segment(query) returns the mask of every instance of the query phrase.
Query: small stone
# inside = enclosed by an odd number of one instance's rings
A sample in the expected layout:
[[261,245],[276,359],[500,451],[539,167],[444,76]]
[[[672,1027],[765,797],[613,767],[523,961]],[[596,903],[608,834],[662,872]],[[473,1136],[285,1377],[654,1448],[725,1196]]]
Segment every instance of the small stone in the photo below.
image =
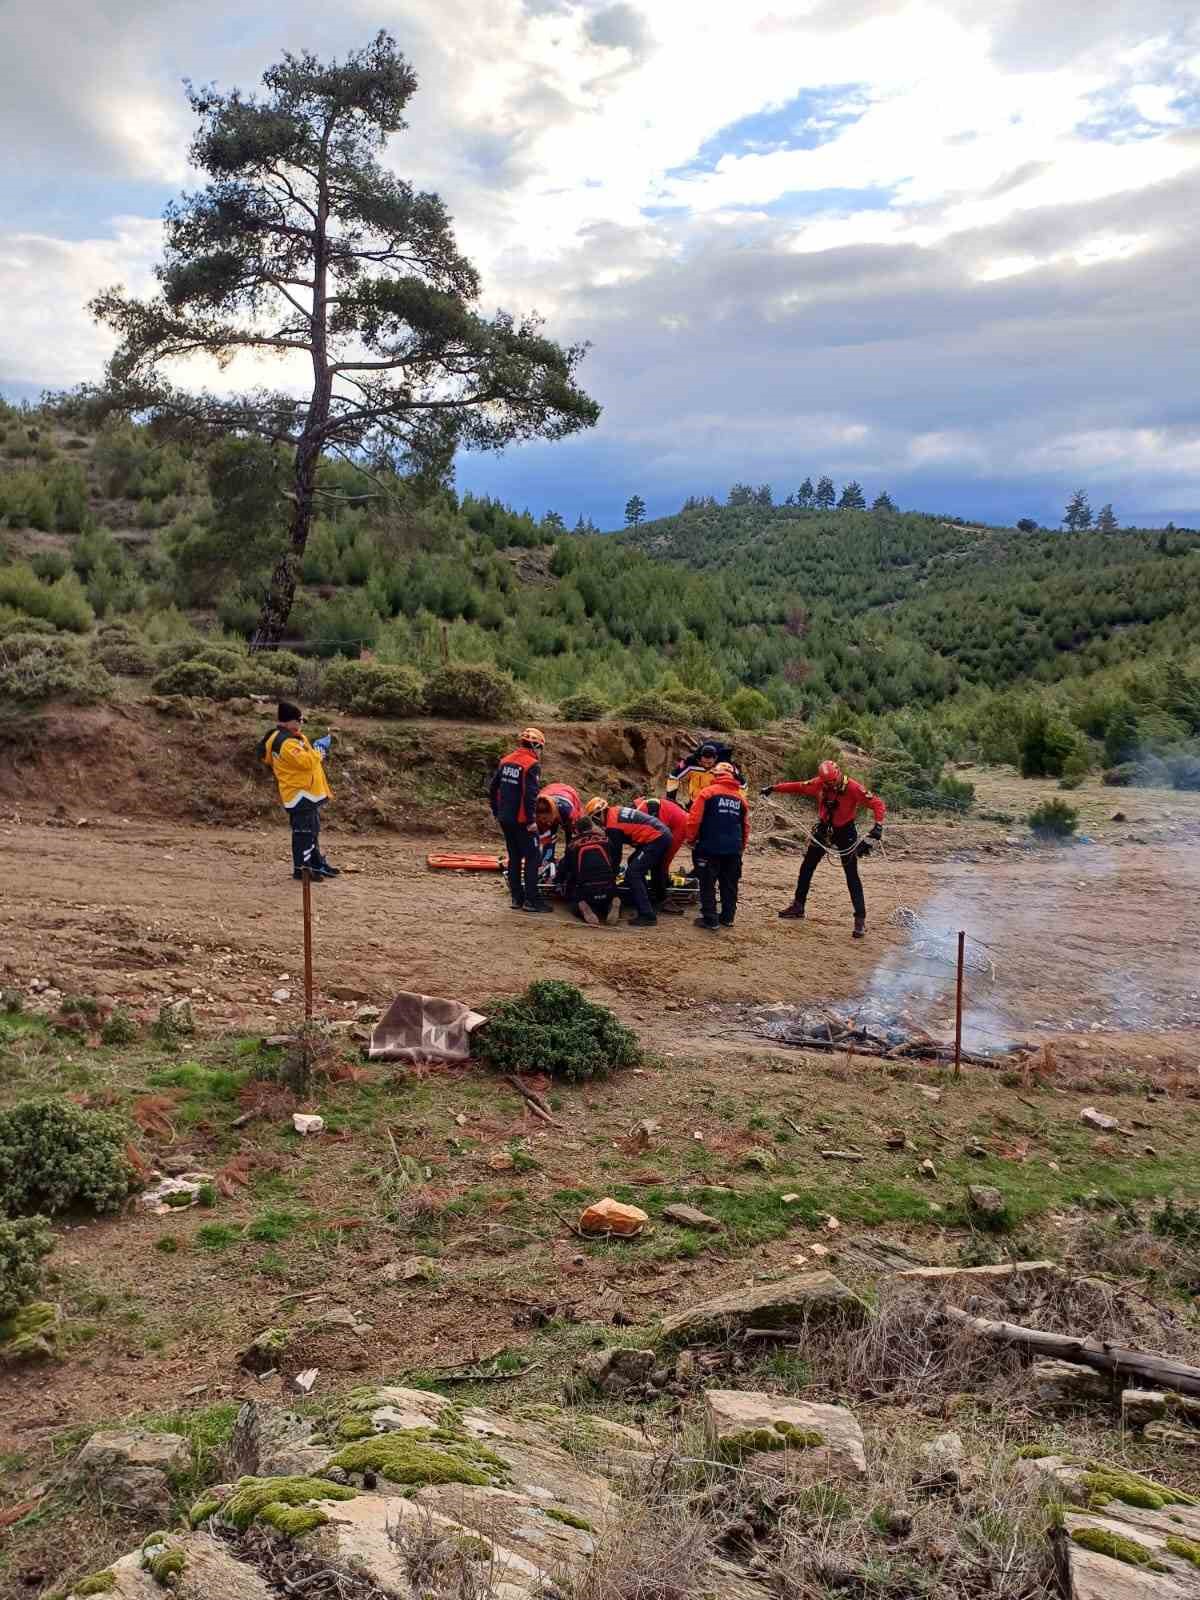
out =
[[781,1203],[788,1205],[797,1203],[802,1198],[798,1193],[786,1193],[781,1196]]
[[285,988],[279,988],[272,992],[271,1001],[277,1004],[282,1004],[291,1000],[291,993],[289,989]]
[[1051,1405],[1074,1405],[1097,1402],[1110,1403],[1112,1399],[1112,1383],[1106,1376],[1086,1366],[1061,1360],[1044,1360],[1035,1363],[1030,1369],[1030,1377],[1040,1400]]
[[800,1328],[825,1320],[859,1324],[866,1315],[866,1305],[829,1271],[822,1270],[796,1274],[770,1283],[743,1286],[664,1317],[661,1326],[662,1338],[669,1342],[707,1343],[747,1328],[764,1329]]
[[983,1218],[994,1221],[1004,1218],[1007,1208],[1004,1196],[998,1188],[988,1185],[968,1185],[968,1199],[971,1210]]
[[968,1157],[975,1159],[985,1159],[989,1153],[984,1145],[977,1143],[973,1143],[967,1147],[965,1152]]
[[778,1157],[774,1151],[764,1148],[757,1148],[748,1152],[742,1163],[744,1167],[753,1168],[763,1172],[770,1172],[775,1170],[779,1163]]
[[664,1218],[678,1225],[709,1232],[721,1232],[722,1226],[719,1220],[694,1207],[680,1203],[665,1206],[662,1213]]
[[309,1368],[294,1375],[290,1382],[289,1386],[293,1392],[301,1393],[306,1395],[310,1393],[319,1374],[319,1368]]
[[810,1254],[820,1259],[824,1259],[830,1255],[829,1249],[823,1245],[818,1243],[813,1243],[808,1248]]
[[926,1469],[948,1487],[956,1487],[960,1484],[964,1450],[963,1440],[958,1433],[952,1431],[941,1434],[921,1447],[920,1454]]
[[406,1282],[419,1281],[431,1281],[436,1278],[438,1269],[435,1261],[431,1258],[424,1256],[414,1256],[406,1259],[401,1268],[401,1280]]
[[584,1209],[578,1225],[583,1233],[596,1236],[607,1235],[622,1237],[633,1237],[641,1232],[649,1220],[648,1213],[635,1206],[623,1204],[611,1198],[605,1198]]
[[918,1169],[921,1176],[930,1179],[937,1179],[937,1170],[933,1160],[927,1157],[922,1160]]
[[576,1370],[597,1389],[609,1394],[619,1394],[648,1382],[656,1367],[657,1357],[654,1351],[625,1347],[587,1353],[577,1361]]
[[822,1225],[826,1231],[831,1233],[839,1231],[841,1226],[840,1222],[837,1217],[827,1214]]
[[323,1117],[313,1114],[305,1114],[297,1112],[293,1114],[292,1120],[294,1129],[297,1133],[303,1136],[318,1134],[324,1131],[325,1125]]
[[1119,1127],[1119,1120],[1101,1112],[1093,1107],[1087,1107],[1081,1111],[1079,1120],[1084,1123],[1100,1131],[1109,1132],[1116,1131]]
[[287,1330],[280,1328],[268,1328],[255,1337],[238,1358],[238,1364],[245,1371],[261,1376],[277,1370],[279,1361],[290,1343],[290,1335]]
[[710,1449],[718,1459],[733,1461],[746,1468],[794,1480],[822,1481],[832,1477],[862,1479],[867,1471],[863,1437],[858,1421],[846,1407],[797,1401],[760,1392],[709,1389],[704,1395],[705,1425]]
[[916,1091],[931,1101],[936,1102],[940,1101],[943,1092],[938,1088],[930,1086],[918,1085]]

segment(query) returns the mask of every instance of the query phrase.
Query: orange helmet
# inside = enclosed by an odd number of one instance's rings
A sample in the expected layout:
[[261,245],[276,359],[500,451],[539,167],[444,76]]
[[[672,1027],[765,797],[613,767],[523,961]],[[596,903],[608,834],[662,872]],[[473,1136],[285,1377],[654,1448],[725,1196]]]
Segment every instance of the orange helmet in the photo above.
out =
[[544,748],[546,741],[544,733],[538,728],[530,726],[522,730],[519,736],[520,742]]
[[718,775],[737,776],[733,764],[727,761],[722,761],[717,763],[713,769],[714,774]]
[[837,763],[831,760],[825,760],[819,764],[817,775],[825,785],[835,785],[841,782],[843,776],[840,768]]
[[604,797],[597,796],[589,800],[585,807],[585,815],[590,817],[595,815],[600,812],[607,810],[608,806],[608,800]]

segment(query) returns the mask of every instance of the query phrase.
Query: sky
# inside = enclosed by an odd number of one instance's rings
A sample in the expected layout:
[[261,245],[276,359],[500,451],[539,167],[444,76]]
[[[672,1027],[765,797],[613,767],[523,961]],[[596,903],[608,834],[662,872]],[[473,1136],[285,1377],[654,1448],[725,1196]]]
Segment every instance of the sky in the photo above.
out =
[[653,516],[673,513],[689,493],[725,496],[734,480],[771,484],[779,501],[807,475],[860,480],[870,498],[885,488],[901,506],[1008,523],[1025,514],[1052,525],[1078,486],[1126,522],[1200,524],[1200,8],[1181,0],[549,0],[237,0],[9,0],[0,9],[0,392],[19,399],[100,376],[112,343],[83,309],[90,295],[113,283],[149,290],[164,204],[196,179],[186,165],[192,121],[181,80],[250,88],[286,50],[341,56],[387,27],[416,68],[421,85],[385,162],[417,185],[440,192],[483,279],[485,308],[541,312],[553,337],[591,342],[581,381],[605,409],[599,427],[569,440],[460,459],[458,486],[611,528],[635,491]]

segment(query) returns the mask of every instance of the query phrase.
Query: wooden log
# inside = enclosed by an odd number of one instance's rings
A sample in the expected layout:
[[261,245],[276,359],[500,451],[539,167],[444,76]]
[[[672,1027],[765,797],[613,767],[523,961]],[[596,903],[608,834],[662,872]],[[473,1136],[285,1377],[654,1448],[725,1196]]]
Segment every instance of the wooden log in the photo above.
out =
[[1152,1387],[1200,1397],[1200,1369],[1169,1357],[1129,1349],[1101,1341],[1054,1333],[974,1316],[957,1307],[946,1306],[941,1313],[946,1320],[992,1342],[1020,1345],[1039,1354],[1090,1367],[1097,1371],[1120,1376],[1131,1374],[1149,1381]]

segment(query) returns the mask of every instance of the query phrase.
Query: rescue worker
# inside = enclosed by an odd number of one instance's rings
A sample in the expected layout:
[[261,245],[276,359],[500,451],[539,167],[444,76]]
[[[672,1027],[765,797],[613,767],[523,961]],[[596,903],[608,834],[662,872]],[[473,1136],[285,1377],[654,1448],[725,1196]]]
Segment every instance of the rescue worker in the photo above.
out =
[[661,798],[643,797],[634,798],[634,806],[665,823],[671,832],[671,843],[664,857],[653,871],[650,888],[651,897],[659,914],[682,915],[682,910],[669,902],[669,874],[674,860],[685,841],[688,813],[679,805],[668,797]]
[[[687,817],[687,838],[694,846],[700,885],[701,915],[695,925],[715,932],[720,926],[731,927],[735,921],[743,857],[750,835],[749,808],[732,763],[719,761],[714,768],[712,782],[698,794]],[[718,889],[720,897],[719,915],[717,901]]]
[[672,833],[664,822],[632,806],[610,805],[604,797],[595,797],[588,802],[586,813],[607,833],[614,874],[619,866],[626,843],[633,848],[626,866],[625,885],[636,911],[631,926],[644,927],[656,925],[658,919],[650,897],[648,878],[670,847]]
[[707,740],[693,752],[682,757],[671,770],[665,785],[667,796],[676,800],[685,810],[689,809],[696,796],[712,782],[714,769],[719,761],[733,763],[736,775],[744,791],[745,775],[732,761],[732,746]]
[[339,877],[339,870],[331,865],[322,854],[319,846],[320,812],[331,796],[324,768],[324,759],[333,737],[329,734],[312,745],[302,731],[303,715],[299,707],[283,700],[277,706],[277,725],[259,741],[256,754],[275,776],[281,802],[288,815],[292,837],[293,878],[300,881],[307,866],[313,882]]
[[580,795],[574,787],[563,783],[553,783],[542,788],[537,798],[535,816],[538,826],[538,845],[540,858],[543,864],[554,859],[557,831],[562,828],[565,845],[569,846],[575,826],[582,817],[582,805]]
[[574,915],[590,926],[598,926],[606,922],[616,895],[616,886],[610,848],[607,838],[589,816],[581,816],[575,826],[572,838],[565,851],[559,881],[563,896]]
[[764,797],[774,793],[803,795],[817,799],[818,821],[812,840],[802,862],[793,901],[778,913],[782,919],[804,919],[807,895],[815,871],[826,852],[837,854],[841,862],[854,911],[853,938],[858,939],[865,936],[866,910],[858,863],[859,854],[868,854],[871,846],[859,840],[855,819],[860,809],[870,808],[876,820],[867,838],[880,841],[887,807],[882,799],[843,773],[833,760],[821,762],[815,777],[803,782],[783,782],[762,789]]
[[548,913],[553,909],[541,896],[539,884],[539,854],[537,840],[536,804],[540,786],[540,757],[545,745],[545,735],[536,727],[527,727],[521,732],[517,746],[500,760],[491,780],[489,795],[492,812],[500,826],[507,847],[507,876],[513,910],[534,913]]

